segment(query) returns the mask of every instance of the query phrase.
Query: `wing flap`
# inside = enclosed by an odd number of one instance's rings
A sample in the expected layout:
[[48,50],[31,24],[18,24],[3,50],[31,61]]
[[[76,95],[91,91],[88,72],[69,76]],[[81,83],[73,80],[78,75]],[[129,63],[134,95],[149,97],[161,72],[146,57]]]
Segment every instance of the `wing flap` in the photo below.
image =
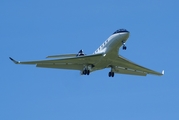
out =
[[121,68],[117,67],[119,68],[115,68],[115,73],[124,74],[133,75],[144,76],[148,75],[145,73],[140,71],[136,71],[129,69]]
[[82,70],[83,69],[83,65],[73,64],[37,64],[36,67],[49,68],[63,69],[67,69],[76,70]]
[[47,58],[54,58],[67,57],[75,57],[77,55],[75,54],[64,54],[62,55],[53,55],[45,57]]

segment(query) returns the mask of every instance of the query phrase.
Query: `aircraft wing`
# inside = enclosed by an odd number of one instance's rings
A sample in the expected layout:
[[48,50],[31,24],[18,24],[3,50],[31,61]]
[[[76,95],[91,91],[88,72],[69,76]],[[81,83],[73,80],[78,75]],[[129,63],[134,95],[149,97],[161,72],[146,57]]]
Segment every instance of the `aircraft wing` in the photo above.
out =
[[116,59],[112,60],[114,65],[116,66],[115,68],[115,72],[117,73],[126,74],[137,75],[142,76],[146,76],[148,74],[158,75],[160,76],[164,74],[164,71],[161,72],[163,73],[157,72],[155,71],[144,67],[137,64],[128,60],[121,56],[120,56]]
[[35,64],[37,66],[35,67],[51,68],[68,69],[78,70],[82,70],[84,66],[84,65],[88,65],[92,64],[95,65],[95,63],[99,62],[100,58],[103,57],[103,54],[91,54],[93,55],[80,56],[76,57],[75,55],[75,57],[65,58],[57,59],[47,60],[31,61],[17,61],[13,59],[10,56],[10,60],[11,60],[16,64],[31,64],[31,65]]

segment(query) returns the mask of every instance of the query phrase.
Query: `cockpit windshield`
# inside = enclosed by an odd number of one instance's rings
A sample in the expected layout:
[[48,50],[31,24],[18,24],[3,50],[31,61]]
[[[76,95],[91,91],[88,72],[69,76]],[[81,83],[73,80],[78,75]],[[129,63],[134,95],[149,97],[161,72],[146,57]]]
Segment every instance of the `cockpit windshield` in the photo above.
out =
[[116,30],[113,34],[126,32],[130,32],[125,29],[118,29],[120,30]]

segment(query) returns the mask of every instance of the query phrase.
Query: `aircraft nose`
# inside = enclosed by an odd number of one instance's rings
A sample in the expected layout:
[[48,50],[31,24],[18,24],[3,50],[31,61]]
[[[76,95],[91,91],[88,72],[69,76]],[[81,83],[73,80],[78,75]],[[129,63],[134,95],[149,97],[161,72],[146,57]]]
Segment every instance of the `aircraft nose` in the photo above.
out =
[[130,33],[131,32],[126,31],[128,32],[121,33],[123,38],[127,39],[129,37]]

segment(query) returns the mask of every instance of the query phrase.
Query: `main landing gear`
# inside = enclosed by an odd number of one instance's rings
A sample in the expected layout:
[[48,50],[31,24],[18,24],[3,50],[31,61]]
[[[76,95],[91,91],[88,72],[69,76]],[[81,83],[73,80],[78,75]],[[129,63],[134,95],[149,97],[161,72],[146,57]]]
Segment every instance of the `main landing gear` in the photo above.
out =
[[123,50],[126,50],[127,48],[124,41],[122,41],[123,46]]
[[114,77],[114,70],[115,70],[113,66],[108,66],[111,67],[111,70],[108,74],[109,77]]
[[84,69],[86,70],[83,70],[82,74],[85,75],[89,75],[90,74],[90,70]]
[[108,76],[110,77],[114,77],[114,72],[109,72]]
[[81,74],[82,75],[89,75],[91,73],[89,72],[93,70],[91,69],[95,66],[93,65],[85,65],[83,70]]

